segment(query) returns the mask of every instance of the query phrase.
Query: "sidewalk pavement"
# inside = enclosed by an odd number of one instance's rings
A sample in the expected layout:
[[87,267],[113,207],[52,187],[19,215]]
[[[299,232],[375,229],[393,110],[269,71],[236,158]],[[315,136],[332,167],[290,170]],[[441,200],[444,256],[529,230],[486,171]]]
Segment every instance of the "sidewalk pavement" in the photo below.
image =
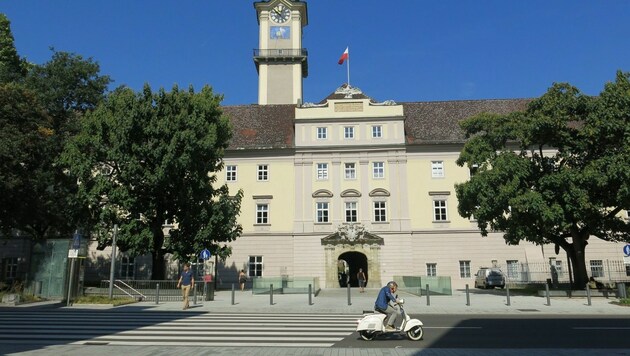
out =
[[[451,296],[438,295],[430,296],[418,296],[399,291],[398,295],[405,300],[404,308],[408,314],[571,314],[596,315],[630,315],[630,307],[613,304],[616,298],[592,297],[590,306],[586,297],[553,297],[549,298],[529,295],[510,295],[509,302],[505,290],[483,290],[475,289],[470,291],[468,301],[465,290],[454,290]],[[196,303],[191,295],[190,311],[201,312],[245,313],[309,313],[332,314],[360,314],[371,312],[379,289],[367,289],[362,294],[355,288],[351,289],[349,304],[347,289],[322,289],[316,297],[312,296],[311,305],[307,294],[274,294],[272,299],[269,294],[255,295],[249,290],[234,292],[234,304],[232,304],[232,291],[216,290],[213,301],[204,301],[198,296]],[[90,308],[117,308],[162,311],[177,311],[182,309],[182,302],[166,302],[145,301],[118,307],[76,304],[69,307],[77,309]]]

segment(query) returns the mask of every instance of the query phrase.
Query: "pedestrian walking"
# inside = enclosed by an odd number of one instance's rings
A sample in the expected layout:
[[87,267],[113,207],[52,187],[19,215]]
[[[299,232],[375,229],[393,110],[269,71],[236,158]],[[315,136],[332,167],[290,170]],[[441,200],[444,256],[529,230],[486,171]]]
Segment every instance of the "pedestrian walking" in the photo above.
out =
[[361,267],[360,269],[359,267],[359,272],[357,273],[357,277],[360,290],[360,294],[364,292],[365,283],[366,281],[366,277],[364,272]]
[[240,286],[240,290],[243,291],[244,291],[246,280],[247,282],[247,277],[243,269],[239,272],[238,278]]
[[189,309],[189,295],[191,288],[194,288],[194,277],[192,271],[190,271],[190,264],[185,262],[182,272],[178,281],[177,288],[181,287],[182,291],[183,299],[183,310]]

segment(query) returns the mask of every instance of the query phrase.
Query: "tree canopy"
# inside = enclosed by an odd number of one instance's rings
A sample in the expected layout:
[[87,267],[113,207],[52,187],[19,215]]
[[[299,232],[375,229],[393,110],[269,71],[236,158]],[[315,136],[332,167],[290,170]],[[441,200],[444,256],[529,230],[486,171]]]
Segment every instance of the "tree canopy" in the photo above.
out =
[[51,60],[41,65],[29,64],[16,53],[8,19],[0,13],[0,124],[3,129],[0,136],[0,229],[6,234],[12,230],[24,231],[28,236],[38,239],[49,237],[67,237],[76,227],[75,223],[82,211],[73,198],[77,182],[72,180],[57,162],[66,140],[76,132],[77,123],[83,114],[101,101],[110,81],[109,77],[100,75],[98,64],[91,59],[84,59],[79,55],[62,52],[53,52]]
[[[79,184],[79,196],[83,204],[90,207],[92,220],[85,223],[100,227],[99,240],[101,248],[111,244],[111,235],[107,232],[115,223],[120,226],[117,245],[132,255],[152,253],[153,259],[152,279],[164,278],[164,257],[167,252],[187,260],[196,252],[208,247],[214,254],[230,252],[226,244],[239,236],[242,229],[235,221],[240,211],[242,191],[230,196],[227,186],[213,187],[216,180],[214,173],[222,169],[222,158],[231,136],[229,121],[223,116],[219,105],[222,99],[207,86],[197,93],[191,88],[187,91],[174,87],[170,93],[162,89],[154,93],[147,84],[139,94],[128,88],[122,87],[112,92],[102,105],[85,115],[80,132],[67,146],[63,157],[71,175],[77,177]],[[170,238],[166,238],[163,226],[167,221],[177,223],[177,229],[170,230]]]
[[467,165],[473,173],[469,181],[456,185],[459,214],[464,217],[474,217],[484,237],[490,230],[503,232],[507,244],[517,244],[521,241],[528,241],[538,244],[553,244],[566,251],[572,264],[575,286],[582,289],[588,280],[584,251],[591,235],[606,241],[630,241],[630,223],[621,216],[621,210],[630,210],[630,74],[618,72],[615,82],[608,83],[598,97],[587,96],[569,84],[554,84],[542,97],[532,100],[525,112],[515,112],[507,115],[481,114],[463,121],[461,125],[468,139],[457,161],[460,166]]

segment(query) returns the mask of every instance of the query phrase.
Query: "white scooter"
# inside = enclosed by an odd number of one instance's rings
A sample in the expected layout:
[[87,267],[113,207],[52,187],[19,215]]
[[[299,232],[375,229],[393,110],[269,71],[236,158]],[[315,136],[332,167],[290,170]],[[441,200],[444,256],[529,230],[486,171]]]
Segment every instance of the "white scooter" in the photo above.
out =
[[387,314],[377,312],[365,315],[362,319],[358,321],[357,331],[360,335],[362,339],[368,341],[374,339],[378,334],[395,333],[406,334],[409,339],[415,341],[422,339],[423,335],[423,323],[417,319],[412,319],[406,313],[403,308],[404,301],[402,298],[398,303],[400,306],[403,321],[400,329],[389,331],[385,331],[385,323],[384,321],[387,316]]

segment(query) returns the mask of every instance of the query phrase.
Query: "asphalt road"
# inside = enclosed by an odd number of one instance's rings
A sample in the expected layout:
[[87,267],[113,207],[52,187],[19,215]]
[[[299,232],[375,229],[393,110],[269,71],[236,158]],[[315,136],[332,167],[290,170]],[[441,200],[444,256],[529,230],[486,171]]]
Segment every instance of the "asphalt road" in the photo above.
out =
[[362,354],[399,356],[418,355],[436,356],[485,355],[491,354],[516,356],[536,354],[545,355],[630,355],[630,316],[604,315],[537,314],[532,311],[522,315],[472,314],[410,314],[424,322],[424,340],[411,341],[401,334],[382,335],[371,341],[363,341],[355,330],[360,314],[222,313],[212,313],[189,311],[131,311],[123,309],[103,310],[4,310],[0,308],[0,355],[78,355],[107,356],[116,355],[153,356],[157,354],[198,355],[202,354],[225,355],[299,355],[337,356]]
[[364,341],[356,333],[335,344],[334,347],[370,348],[393,348],[494,349],[624,349],[630,350],[630,318],[623,316],[547,315],[524,315],[514,316],[486,315],[412,315],[413,318],[419,318],[424,323],[424,338],[419,341],[410,341],[405,335],[397,333],[381,335],[371,341]]

